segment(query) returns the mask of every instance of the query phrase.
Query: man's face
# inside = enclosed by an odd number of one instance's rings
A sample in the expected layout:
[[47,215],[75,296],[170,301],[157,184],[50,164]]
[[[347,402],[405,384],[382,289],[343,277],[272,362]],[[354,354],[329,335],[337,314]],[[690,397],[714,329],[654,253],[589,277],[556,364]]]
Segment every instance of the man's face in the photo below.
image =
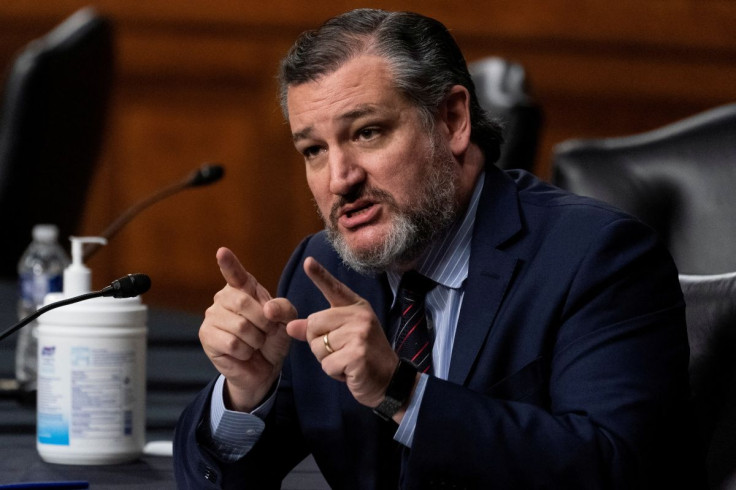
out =
[[381,57],[365,55],[348,62],[336,71],[315,81],[288,87],[289,120],[296,148],[304,156],[308,183],[331,240],[344,260],[356,269],[367,272],[406,267],[427,246],[435,234],[450,225],[456,213],[455,179],[457,166],[449,150],[435,134],[429,134],[420,119],[418,110],[407,102],[394,87],[388,65]]

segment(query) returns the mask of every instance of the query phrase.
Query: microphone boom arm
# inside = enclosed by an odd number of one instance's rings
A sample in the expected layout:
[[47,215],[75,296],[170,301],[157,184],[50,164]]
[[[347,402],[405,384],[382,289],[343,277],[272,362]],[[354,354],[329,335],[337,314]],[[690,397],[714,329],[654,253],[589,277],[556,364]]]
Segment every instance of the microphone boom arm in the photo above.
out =
[[135,274],[129,274],[114,281],[103,289],[60,300],[46,305],[20,320],[20,321],[0,334],[0,341],[13,333],[48,311],[52,309],[94,298],[101,297],[128,298],[140,295],[146,292],[150,289],[151,283],[150,277],[144,274],[139,273]]
[[[206,164],[201,167],[189,175],[183,180],[170,185],[162,189],[134,205],[129,208],[103,231],[99,236],[108,240],[116,234],[129,222],[137,215],[147,208],[160,201],[189,187],[202,186],[215,182],[223,176],[224,171],[221,165],[217,164]],[[101,248],[101,244],[94,243],[85,245],[83,255],[83,261],[85,262]]]
[[[108,240],[117,233],[129,222],[137,215],[146,208],[188,187],[187,182],[178,182],[167,187],[134,205],[129,208],[103,231],[99,236]],[[83,261],[85,262],[100,249],[102,245],[97,243],[85,244],[83,256]]]
[[92,298],[103,296],[103,290],[92,292],[66,299],[46,305],[40,308],[0,334],[0,341],[29,323],[41,315],[52,309],[59,307],[64,306]]

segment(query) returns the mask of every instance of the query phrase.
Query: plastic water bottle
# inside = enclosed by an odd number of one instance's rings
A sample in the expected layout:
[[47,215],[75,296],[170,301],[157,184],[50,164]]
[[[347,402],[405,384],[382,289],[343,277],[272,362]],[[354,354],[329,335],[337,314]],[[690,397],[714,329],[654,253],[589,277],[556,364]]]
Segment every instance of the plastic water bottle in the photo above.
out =
[[[32,231],[33,240],[23,254],[18,264],[19,284],[19,298],[17,311],[19,320],[33,313],[43,304],[46,293],[63,291],[63,270],[71,263],[68,255],[58,242],[58,229],[56,225],[48,224],[35,225]],[[18,332],[15,355],[15,374],[21,393],[28,394],[37,390],[37,322],[33,321]]]

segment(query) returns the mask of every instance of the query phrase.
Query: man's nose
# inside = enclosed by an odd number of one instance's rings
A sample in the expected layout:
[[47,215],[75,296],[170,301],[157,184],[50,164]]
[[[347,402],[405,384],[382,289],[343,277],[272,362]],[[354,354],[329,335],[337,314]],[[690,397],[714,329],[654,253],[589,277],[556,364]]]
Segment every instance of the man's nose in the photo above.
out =
[[330,158],[329,162],[330,168],[330,192],[335,195],[348,195],[365,180],[365,172],[357,157],[349,152],[340,149],[336,150],[333,149],[330,153]]

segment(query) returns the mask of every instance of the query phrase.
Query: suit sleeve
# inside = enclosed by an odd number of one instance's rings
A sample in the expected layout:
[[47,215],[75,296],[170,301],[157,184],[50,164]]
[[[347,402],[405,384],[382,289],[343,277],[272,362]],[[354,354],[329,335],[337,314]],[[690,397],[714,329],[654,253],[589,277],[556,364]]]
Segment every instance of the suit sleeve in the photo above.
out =
[[[511,285],[486,342],[521,323],[534,301],[551,301],[543,310],[550,313],[537,319],[545,344],[541,355],[505,379],[492,383],[465,386],[430,377],[420,409],[407,474],[407,488],[436,488],[447,482],[463,488],[547,488],[551,481],[554,488],[700,488],[678,479],[678,465],[691,466],[680,451],[688,432],[680,426],[688,409],[687,369],[688,355],[683,303],[676,272],[670,258],[647,229],[632,219],[613,220],[596,236],[568,273],[548,273],[546,286]],[[480,358],[474,368],[472,379],[483,379],[482,369],[496,361]],[[514,289],[531,292],[514,297]],[[514,281],[525,281],[524,274],[518,273]]]

